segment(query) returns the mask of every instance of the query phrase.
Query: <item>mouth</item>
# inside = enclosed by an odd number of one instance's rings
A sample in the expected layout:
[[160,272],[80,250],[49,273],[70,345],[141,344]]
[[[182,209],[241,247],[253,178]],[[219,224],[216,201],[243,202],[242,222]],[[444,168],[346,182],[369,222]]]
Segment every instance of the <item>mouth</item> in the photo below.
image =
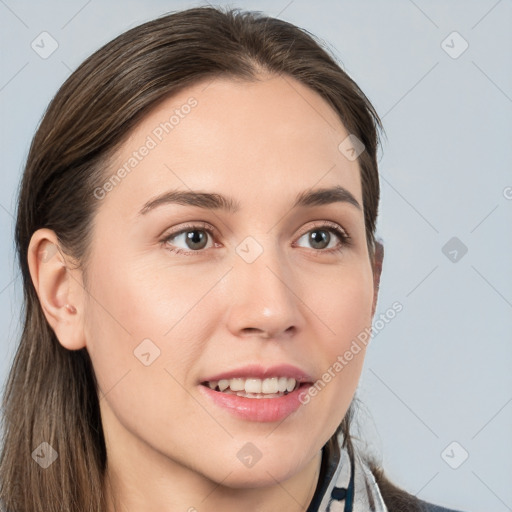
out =
[[300,382],[294,378],[283,376],[275,376],[262,379],[258,378],[249,378],[237,377],[228,379],[212,380],[202,382],[201,385],[205,386],[214,391],[229,395],[235,395],[240,397],[257,399],[280,398],[302,387],[308,386],[312,383],[304,382]]
[[249,364],[241,368],[228,370],[222,373],[207,376],[198,382],[201,393],[207,402],[240,419],[253,422],[275,422],[283,420],[300,409],[302,403],[300,398],[303,392],[302,388],[306,389],[313,385],[313,378],[297,367],[287,364],[278,364],[268,367],[264,367],[259,364]]

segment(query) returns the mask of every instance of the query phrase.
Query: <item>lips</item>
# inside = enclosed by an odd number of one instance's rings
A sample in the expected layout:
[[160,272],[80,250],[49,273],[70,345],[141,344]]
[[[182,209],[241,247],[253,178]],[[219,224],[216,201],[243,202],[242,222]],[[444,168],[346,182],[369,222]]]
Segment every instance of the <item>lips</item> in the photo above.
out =
[[312,383],[313,379],[309,374],[297,367],[287,364],[279,364],[267,367],[256,364],[250,364],[240,368],[226,371],[222,373],[214,374],[201,379],[201,383],[239,378],[244,379],[259,379],[263,380],[267,378],[280,377],[292,378],[299,383]]
[[312,377],[301,369],[287,364],[281,364],[265,368],[259,365],[250,365],[209,376],[200,382],[200,391],[212,403],[241,419],[260,422],[273,422],[282,420],[296,411],[302,405],[299,399],[299,394],[314,383]]

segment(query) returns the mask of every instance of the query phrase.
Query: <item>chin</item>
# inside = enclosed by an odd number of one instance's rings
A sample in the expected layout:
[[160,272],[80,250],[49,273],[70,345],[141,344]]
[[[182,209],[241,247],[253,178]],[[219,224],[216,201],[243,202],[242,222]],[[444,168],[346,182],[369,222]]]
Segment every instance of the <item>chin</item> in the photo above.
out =
[[264,465],[261,460],[257,465],[251,468],[239,468],[233,471],[226,479],[218,483],[224,486],[235,489],[254,488],[263,488],[268,486],[272,486],[279,482],[285,481],[292,477],[296,472],[296,468],[285,467],[282,465],[280,467]]
[[[242,461],[237,457],[230,461],[226,460],[217,464],[212,468],[213,474],[208,475],[210,479],[224,486],[236,489],[249,488],[259,488],[274,485],[278,482],[286,481],[305,468],[309,460],[304,460],[304,450],[294,456],[285,446],[282,450],[273,450],[267,449],[267,455],[261,453],[261,458],[257,459],[257,454],[251,461],[250,458],[244,463],[244,453],[241,449],[240,458]],[[222,475],[219,475],[219,467],[225,468]],[[246,453],[250,453],[249,449]]]

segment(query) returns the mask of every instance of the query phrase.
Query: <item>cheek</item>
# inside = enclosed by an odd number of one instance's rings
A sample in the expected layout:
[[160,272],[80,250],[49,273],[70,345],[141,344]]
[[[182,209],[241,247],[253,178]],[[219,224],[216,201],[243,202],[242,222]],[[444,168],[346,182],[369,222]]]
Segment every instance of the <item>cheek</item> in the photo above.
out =
[[324,293],[315,297],[314,301],[316,310],[330,332],[334,343],[327,344],[332,350],[327,352],[339,354],[340,350],[344,351],[351,341],[364,332],[371,326],[372,316],[371,317],[373,298],[373,276],[370,265],[360,264],[345,269],[325,280]]
[[110,389],[123,374],[130,370],[132,379],[141,371],[145,372],[143,385],[149,388],[152,376],[156,374],[169,378],[169,372],[184,383],[187,379],[187,371],[199,357],[208,338],[206,329],[209,324],[208,319],[215,314],[211,302],[201,300],[223,275],[223,268],[216,272],[200,273],[201,278],[191,274],[153,266],[136,264],[126,259],[117,258],[112,253],[110,258],[104,258],[90,266],[90,293],[87,307],[86,326],[87,347],[93,361],[102,388]]
[[304,399],[313,405],[316,409],[315,417],[326,425],[326,430],[332,433],[339,425],[351,402],[358,384],[364,361],[367,345],[370,339],[371,317],[373,294],[373,277],[370,266],[351,267],[350,272],[344,272],[335,278],[330,280],[329,285],[322,297],[314,297],[315,310],[327,329],[328,335],[319,339],[318,358],[322,362],[320,375],[315,385]]
[[[116,264],[114,259],[91,268],[91,293],[87,318],[87,343],[100,390],[100,402],[105,431],[110,433],[111,444],[108,449],[115,450],[118,445],[133,443],[135,438],[179,460],[188,461],[194,457],[184,439],[204,431],[206,425],[211,434],[223,439],[224,432],[191,396],[189,389],[194,376],[193,372],[211,334],[207,329],[216,323],[209,321],[215,314],[212,300],[201,300],[225,272],[198,279],[186,273],[157,271],[127,263]],[[202,453],[209,448],[209,439],[198,451]],[[172,287],[169,277],[172,273]]]

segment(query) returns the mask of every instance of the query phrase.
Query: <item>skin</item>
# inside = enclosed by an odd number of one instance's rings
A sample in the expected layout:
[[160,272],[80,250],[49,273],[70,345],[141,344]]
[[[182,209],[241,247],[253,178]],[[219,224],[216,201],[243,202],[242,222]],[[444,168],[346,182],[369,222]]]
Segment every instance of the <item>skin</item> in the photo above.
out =
[[[111,511],[240,511],[306,510],[318,482],[322,447],[333,434],[348,409],[356,389],[364,362],[364,348],[312,399],[280,423],[252,422],[235,417],[200,394],[200,382],[207,376],[250,363],[296,365],[317,379],[345,352],[359,333],[370,326],[375,303],[374,291],[379,277],[373,274],[366,243],[363,211],[346,202],[291,210],[296,195],[306,190],[342,185],[362,204],[359,163],[348,159],[337,149],[348,133],[328,104],[316,93],[290,78],[263,76],[252,82],[219,79],[187,88],[158,106],[137,126],[105,173],[106,179],[128,160],[159,124],[193,96],[199,102],[128,175],[99,202],[93,225],[91,255],[86,267],[87,279],[60,248],[48,261],[40,255],[58,243],[54,232],[43,228],[32,236],[29,261],[32,277],[44,311],[61,344],[71,350],[87,347],[99,384],[100,405],[108,455],[106,489]],[[222,193],[240,202],[238,213],[174,204],[165,204],[141,216],[138,212],[149,200],[170,189]],[[189,255],[169,251],[171,246],[193,253],[183,234],[165,242],[161,240],[189,224],[204,222],[216,229],[204,248]],[[313,246],[307,235],[329,220],[351,236],[347,246],[331,231],[330,247],[342,246],[335,252]],[[256,240],[264,251],[250,264],[234,250],[248,235]],[[134,357],[134,350],[148,337],[161,353],[148,367]],[[249,441],[263,454],[251,469],[242,464],[236,454]]]

